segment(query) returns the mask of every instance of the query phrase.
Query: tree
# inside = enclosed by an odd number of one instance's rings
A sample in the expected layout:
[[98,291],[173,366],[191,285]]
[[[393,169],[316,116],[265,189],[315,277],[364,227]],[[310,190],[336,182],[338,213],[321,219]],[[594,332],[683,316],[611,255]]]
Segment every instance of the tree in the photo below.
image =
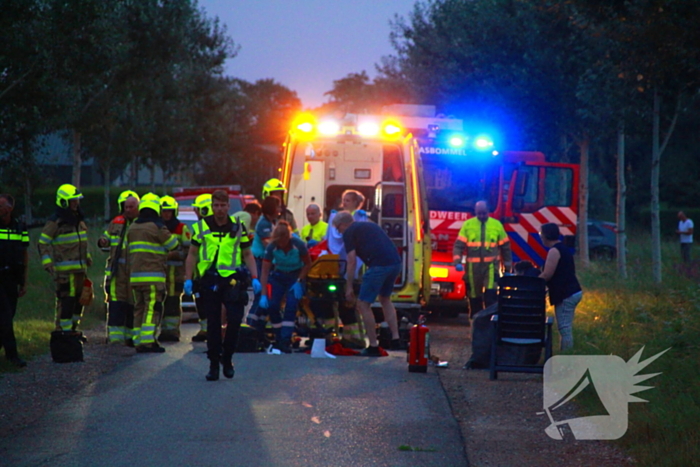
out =
[[475,2],[464,0],[451,0],[442,2],[416,4],[409,21],[395,21],[392,38],[398,56],[384,70],[387,75],[407,79],[420,101],[434,103],[445,112],[498,123],[504,128],[515,129],[506,136],[506,148],[543,150],[556,160],[569,160],[568,145],[560,146],[560,141],[573,141],[577,147],[581,171],[579,193],[579,254],[584,267],[588,262],[587,221],[589,155],[594,124],[581,109],[588,104],[579,99],[577,93],[580,78],[591,66],[594,55],[586,35],[571,23],[565,11],[555,2],[528,2],[516,0],[494,0]]

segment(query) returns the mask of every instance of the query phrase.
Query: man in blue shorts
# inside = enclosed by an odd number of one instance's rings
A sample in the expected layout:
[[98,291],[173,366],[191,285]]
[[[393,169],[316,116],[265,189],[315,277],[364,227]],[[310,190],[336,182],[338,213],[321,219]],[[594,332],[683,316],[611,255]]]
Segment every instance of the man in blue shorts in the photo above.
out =
[[371,222],[355,222],[351,214],[347,212],[340,212],[333,218],[333,225],[343,236],[343,241],[347,254],[347,266],[345,295],[347,300],[351,302],[355,301],[353,286],[357,260],[358,256],[368,267],[363,276],[358,301],[358,308],[364,320],[369,346],[360,353],[365,356],[381,356],[377,339],[376,324],[370,305],[378,298],[392,335],[391,350],[399,350],[399,336],[396,310],[390,299],[396,279],[400,273],[401,265],[401,260],[396,247],[391,240],[379,226]]

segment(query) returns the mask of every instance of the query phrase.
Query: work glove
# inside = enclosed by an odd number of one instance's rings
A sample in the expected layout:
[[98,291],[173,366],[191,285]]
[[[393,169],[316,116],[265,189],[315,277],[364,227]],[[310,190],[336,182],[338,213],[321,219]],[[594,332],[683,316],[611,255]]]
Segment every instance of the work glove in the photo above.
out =
[[318,244],[319,242],[317,240],[311,239],[307,242],[307,246],[310,247],[312,247]]
[[269,307],[269,301],[267,296],[261,296],[259,304],[259,307],[263,309],[268,309]]
[[253,279],[252,280],[252,285],[254,293],[255,294],[260,294],[262,289],[259,279],[255,278]]
[[465,271],[464,270],[464,267],[462,263],[457,263],[455,266],[456,271],[461,272]]
[[302,284],[300,282],[296,282],[290,289],[291,293],[292,291],[295,298],[295,299],[300,300],[303,296],[304,293]]
[[186,280],[184,284],[184,293],[187,295],[192,295],[193,289],[193,284],[192,280]]

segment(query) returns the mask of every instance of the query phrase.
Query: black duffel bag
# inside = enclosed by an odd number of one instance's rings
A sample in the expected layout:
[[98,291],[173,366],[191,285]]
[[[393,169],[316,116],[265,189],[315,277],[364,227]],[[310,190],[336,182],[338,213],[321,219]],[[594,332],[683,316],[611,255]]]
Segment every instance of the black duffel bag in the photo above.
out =
[[54,362],[59,363],[80,362],[84,362],[83,353],[83,337],[82,332],[76,331],[53,331],[51,334],[50,345],[51,355]]
[[260,352],[258,332],[255,328],[245,324],[242,324],[239,329],[238,339],[236,351],[238,353],[245,353]]

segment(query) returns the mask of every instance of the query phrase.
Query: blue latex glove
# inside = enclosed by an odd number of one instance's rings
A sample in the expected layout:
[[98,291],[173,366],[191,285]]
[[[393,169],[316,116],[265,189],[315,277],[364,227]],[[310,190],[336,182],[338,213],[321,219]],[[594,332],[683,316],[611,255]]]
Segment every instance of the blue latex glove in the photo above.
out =
[[464,267],[462,263],[459,263],[455,265],[455,267],[456,271],[461,272],[465,271],[464,270]]
[[319,242],[317,240],[311,239],[307,242],[307,246],[310,247],[312,247],[318,244]]
[[259,307],[263,309],[268,309],[269,307],[269,301],[267,296],[261,296],[259,303]]
[[184,292],[186,295],[190,295],[192,294],[193,284],[192,280],[186,280],[184,284]]
[[289,290],[293,292],[295,299],[299,300],[302,298],[304,293],[302,284],[300,282],[296,282]]
[[256,278],[255,277],[252,281],[252,285],[254,293],[255,294],[260,294],[262,289],[260,281]]

